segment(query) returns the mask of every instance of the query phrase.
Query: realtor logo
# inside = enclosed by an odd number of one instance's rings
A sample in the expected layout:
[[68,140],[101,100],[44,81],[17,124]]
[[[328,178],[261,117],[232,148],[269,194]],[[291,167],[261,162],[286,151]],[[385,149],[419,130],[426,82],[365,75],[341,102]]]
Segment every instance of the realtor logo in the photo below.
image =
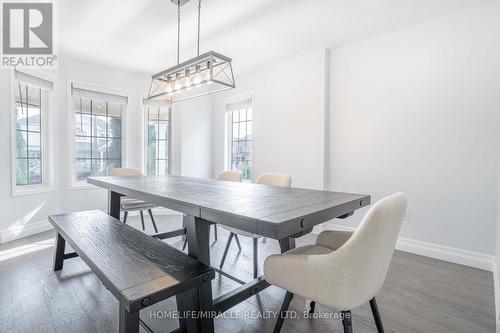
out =
[[53,3],[3,3],[3,54],[52,54],[53,50]]
[[3,2],[2,7],[3,30],[2,33],[2,58],[1,67],[33,67],[54,68],[57,66],[54,42],[54,5],[51,1],[29,3],[16,1],[18,2]]

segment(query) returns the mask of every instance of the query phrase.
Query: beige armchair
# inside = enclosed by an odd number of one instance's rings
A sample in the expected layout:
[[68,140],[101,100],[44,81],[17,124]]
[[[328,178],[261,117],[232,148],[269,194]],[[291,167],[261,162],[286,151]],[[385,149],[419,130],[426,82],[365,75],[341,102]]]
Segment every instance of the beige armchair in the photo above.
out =
[[[251,237],[253,238],[253,277],[257,279],[258,273],[258,240],[259,236],[251,233],[227,226],[222,227],[230,232],[230,233],[220,264],[220,269],[222,269],[232,240],[234,238],[240,251],[241,251],[241,245],[239,241],[238,235],[242,236]],[[274,186],[291,187],[291,178],[288,174],[274,172],[272,173],[261,173],[258,177],[256,181],[257,184],[271,185]]]
[[[297,248],[282,254],[269,256],[266,260],[264,266],[265,279],[270,283],[287,290],[284,302],[274,332],[279,332],[283,323],[284,315],[294,294],[342,311],[343,317],[344,332],[352,332],[351,310],[369,301],[377,327],[378,333],[383,332],[382,322],[378,310],[375,297],[383,285],[389,266],[405,212],[407,204],[407,197],[402,193],[398,193],[378,201],[370,208],[360,225],[354,233],[342,231],[324,231],[318,237],[316,244]],[[312,303],[312,311],[314,311],[314,303]]]
[[[139,211],[141,219],[142,230],[145,230],[144,213],[145,209],[149,214],[150,218],[156,233],[159,233],[153,216],[152,209],[156,207],[156,205],[148,203],[144,201],[132,198],[126,197],[122,197],[120,203],[121,209],[124,213],[124,218],[123,222],[126,223],[128,216],[129,211]],[[110,173],[110,176],[141,176],[142,174],[140,170],[135,168],[113,168]]]

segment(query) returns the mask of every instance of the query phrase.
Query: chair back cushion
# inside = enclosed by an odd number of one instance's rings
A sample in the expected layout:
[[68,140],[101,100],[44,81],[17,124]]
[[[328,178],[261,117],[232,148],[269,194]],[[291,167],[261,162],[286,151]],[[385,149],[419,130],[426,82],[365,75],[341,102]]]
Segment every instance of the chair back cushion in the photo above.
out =
[[219,180],[230,181],[237,182],[241,182],[242,178],[242,173],[238,171],[222,171],[217,174],[216,179]]
[[136,168],[113,168],[110,173],[111,176],[141,176],[142,174],[140,170]]
[[290,187],[291,185],[291,178],[288,174],[275,172],[269,172],[267,173],[261,173],[258,177],[256,181],[256,183],[261,184],[277,186],[286,187]]
[[[397,193],[380,200],[371,207],[354,233],[340,248],[333,252],[330,256],[336,256],[336,265],[341,265],[346,272],[346,281],[337,281],[346,287],[336,301],[353,309],[367,302],[377,294],[382,287],[388,271],[407,205],[406,195],[402,193]],[[335,276],[331,277],[335,282]]]

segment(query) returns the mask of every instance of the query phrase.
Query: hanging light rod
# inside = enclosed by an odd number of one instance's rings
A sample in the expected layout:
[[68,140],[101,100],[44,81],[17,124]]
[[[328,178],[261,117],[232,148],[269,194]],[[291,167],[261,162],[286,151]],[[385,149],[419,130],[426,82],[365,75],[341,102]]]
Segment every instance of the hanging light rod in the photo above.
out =
[[201,0],[198,0],[198,27],[197,50],[197,56],[181,63],[179,58],[180,50],[180,8],[191,0],[170,0],[176,5],[178,18],[177,43],[177,64],[152,76],[148,99],[164,101],[171,103],[177,102],[230,89],[235,88],[234,76],[231,63],[232,59],[213,51],[207,52],[201,55],[199,54],[200,46],[200,40]]

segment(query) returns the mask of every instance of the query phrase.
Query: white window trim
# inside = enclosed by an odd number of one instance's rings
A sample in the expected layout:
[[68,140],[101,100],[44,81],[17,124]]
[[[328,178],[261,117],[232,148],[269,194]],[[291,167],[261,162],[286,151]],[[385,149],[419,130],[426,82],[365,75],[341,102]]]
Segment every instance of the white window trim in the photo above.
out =
[[127,97],[128,102],[122,110],[122,143],[121,147],[122,151],[122,166],[128,165],[127,142],[129,134],[127,121],[129,117],[130,103],[130,91],[111,88],[106,86],[80,81],[72,79],[68,79],[67,88],[67,108],[68,112],[67,117],[67,123],[68,163],[68,190],[100,189],[101,188],[83,181],[74,181],[73,176],[75,168],[74,149],[74,134],[75,130],[74,125],[74,114],[72,90],[72,85],[75,84],[99,92]]
[[254,160],[255,144],[255,109],[254,107],[255,103],[255,99],[253,91],[251,92],[231,97],[224,100],[224,118],[225,122],[224,153],[224,166],[225,170],[232,170],[231,160],[232,150],[232,145],[230,144],[232,140],[232,120],[229,115],[231,111],[227,111],[227,105],[237,103],[251,98],[252,118],[252,161],[251,159],[252,174],[251,181],[254,182],[255,178]]
[[[141,120],[141,137],[143,141],[141,148],[141,169],[143,174],[147,176],[147,163],[148,141],[148,134],[146,130],[146,127],[148,123],[148,116],[146,112],[145,113],[145,108],[149,106],[145,102],[146,97],[147,99],[147,94],[141,94],[140,102],[142,115]],[[173,136],[172,131],[173,127],[172,118],[172,112],[173,114],[172,106],[165,102],[164,107],[169,107],[169,133],[168,144],[169,154],[168,159],[169,167],[169,171],[168,175],[171,175],[173,166],[172,163],[172,138]],[[158,102],[158,106],[161,106],[162,102]]]
[[49,109],[55,109],[55,98],[54,96],[56,87],[55,76],[42,71],[36,70],[22,71],[34,76],[52,82],[53,86],[52,91],[48,91],[47,98],[41,99],[41,121],[42,133],[41,137],[42,161],[42,184],[21,185],[17,185],[16,176],[17,144],[16,146],[16,124],[15,109],[16,105],[15,98],[16,85],[15,69],[10,71],[10,104],[11,138],[11,193],[12,197],[47,193],[56,191],[54,180],[53,147],[53,127],[54,117],[47,113],[55,113]]

